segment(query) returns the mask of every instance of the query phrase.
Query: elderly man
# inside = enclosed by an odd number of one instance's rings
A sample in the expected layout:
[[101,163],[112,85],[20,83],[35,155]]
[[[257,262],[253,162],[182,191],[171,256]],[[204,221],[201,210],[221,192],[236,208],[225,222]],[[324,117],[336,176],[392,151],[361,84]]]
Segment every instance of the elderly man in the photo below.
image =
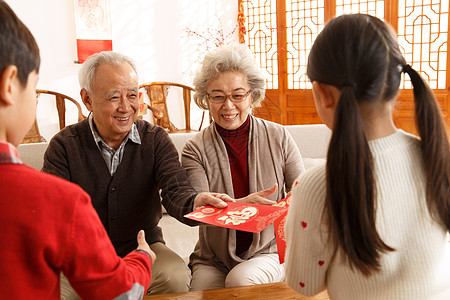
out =
[[152,268],[152,280],[149,290],[149,294],[158,294],[189,291],[190,282],[190,270],[178,255],[165,246],[161,229],[158,224],[162,216],[160,190],[163,204],[170,215],[187,224],[196,225],[182,216],[201,205],[212,205],[218,207],[226,207],[225,201],[233,201],[225,194],[197,193],[188,182],[186,175],[180,165],[176,149],[168,135],[162,128],[138,119],[138,77],[133,63],[126,56],[113,52],[103,52],[89,57],[82,66],[79,73],[82,101],[91,113],[87,119],[61,130],[51,141],[45,155],[43,171],[56,175],[78,184],[91,196],[93,204],[118,254],[124,256],[138,247],[135,236],[139,229],[144,229],[148,243],[158,258]]

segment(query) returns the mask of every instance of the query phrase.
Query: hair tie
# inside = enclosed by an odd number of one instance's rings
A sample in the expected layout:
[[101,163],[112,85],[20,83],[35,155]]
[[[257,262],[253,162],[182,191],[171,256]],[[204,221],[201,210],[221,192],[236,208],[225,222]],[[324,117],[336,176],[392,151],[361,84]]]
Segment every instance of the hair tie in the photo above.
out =
[[355,88],[354,87],[356,86],[354,82],[353,81],[349,81],[347,80],[342,83],[342,87],[347,87],[347,86]]
[[411,66],[408,64],[404,65],[402,68],[402,72],[407,73],[412,70]]

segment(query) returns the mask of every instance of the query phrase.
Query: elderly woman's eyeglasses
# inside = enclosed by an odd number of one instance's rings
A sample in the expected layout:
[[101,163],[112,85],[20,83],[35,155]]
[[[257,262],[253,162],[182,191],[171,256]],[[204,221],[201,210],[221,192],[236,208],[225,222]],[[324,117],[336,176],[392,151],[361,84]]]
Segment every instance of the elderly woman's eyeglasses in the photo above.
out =
[[210,94],[207,93],[208,99],[213,103],[224,103],[228,97],[232,102],[241,102],[245,100],[251,91],[251,90],[248,91],[244,93],[240,92],[238,92],[227,95],[223,93],[218,92],[214,92]]

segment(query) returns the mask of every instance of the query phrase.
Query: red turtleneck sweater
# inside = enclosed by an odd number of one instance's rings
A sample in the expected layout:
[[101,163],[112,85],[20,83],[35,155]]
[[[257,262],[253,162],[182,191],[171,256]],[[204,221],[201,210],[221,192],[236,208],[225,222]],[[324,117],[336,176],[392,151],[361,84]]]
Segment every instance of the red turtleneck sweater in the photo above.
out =
[[[228,130],[221,127],[216,123],[216,127],[223,140],[227,150],[229,160],[233,185],[234,197],[239,198],[249,195],[248,158],[248,142],[250,123],[250,119],[248,116],[247,119],[239,128],[232,130]],[[249,232],[240,231],[236,230],[236,254],[239,255],[247,251],[253,239],[253,234]]]

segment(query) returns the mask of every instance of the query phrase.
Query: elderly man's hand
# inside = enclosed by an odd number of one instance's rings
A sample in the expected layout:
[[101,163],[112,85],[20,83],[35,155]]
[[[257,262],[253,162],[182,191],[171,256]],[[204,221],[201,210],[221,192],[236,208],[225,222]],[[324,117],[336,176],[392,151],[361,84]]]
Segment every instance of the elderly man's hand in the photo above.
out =
[[194,202],[193,209],[194,211],[200,208],[201,207],[208,205],[218,208],[223,208],[227,207],[227,203],[225,202],[232,202],[236,201],[226,194],[216,193],[205,192],[201,192],[194,198]]
[[272,205],[276,202],[272,201],[265,198],[273,193],[274,193],[277,187],[277,186],[276,182],[273,187],[257,192],[253,193],[247,196],[242,198],[236,199],[236,202],[247,203],[257,204]]
[[235,200],[226,194],[216,193],[203,192],[198,194],[194,199],[194,204],[193,209],[194,211],[204,206],[209,205],[218,208],[223,208],[227,207],[226,202],[236,202],[258,204],[273,205],[274,201],[264,198],[275,192],[278,184],[274,184],[274,186],[264,190],[257,192],[251,194],[245,197],[241,198]]

